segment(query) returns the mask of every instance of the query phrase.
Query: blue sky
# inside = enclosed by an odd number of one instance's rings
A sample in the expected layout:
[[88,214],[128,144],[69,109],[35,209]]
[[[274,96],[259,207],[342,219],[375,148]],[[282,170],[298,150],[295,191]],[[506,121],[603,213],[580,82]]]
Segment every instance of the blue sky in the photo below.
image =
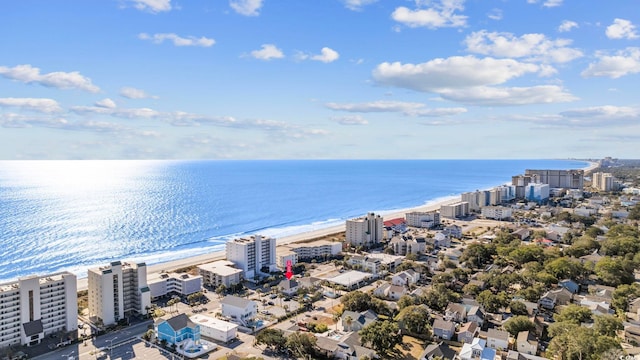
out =
[[0,159],[166,159],[469,158],[600,158],[606,156],[637,158],[637,144],[640,139],[640,105],[637,93],[640,80],[640,14],[637,0],[595,1],[573,0],[195,0],[36,1],[26,0],[0,3]]

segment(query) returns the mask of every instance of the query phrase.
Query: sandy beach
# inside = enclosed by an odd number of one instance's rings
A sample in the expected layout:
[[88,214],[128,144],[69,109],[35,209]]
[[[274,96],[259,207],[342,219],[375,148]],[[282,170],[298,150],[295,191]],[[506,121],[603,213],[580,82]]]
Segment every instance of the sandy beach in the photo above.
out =
[[[174,270],[224,259],[225,255],[225,251],[219,251],[211,253],[194,256],[156,264],[148,265],[147,269],[148,273],[155,273],[164,271],[169,272]],[[330,235],[344,232],[346,225],[342,225],[320,229],[284,237],[277,239],[277,245],[279,246],[297,242],[305,241]],[[381,214],[385,220],[405,217],[405,213],[413,211],[429,211],[438,210],[442,205],[451,204],[460,201],[460,195],[426,205],[420,206],[414,208],[404,209],[394,212]],[[78,278],[78,291],[87,290],[87,278]],[[584,168],[585,174],[588,174],[600,165],[596,162],[589,162],[588,166]]]

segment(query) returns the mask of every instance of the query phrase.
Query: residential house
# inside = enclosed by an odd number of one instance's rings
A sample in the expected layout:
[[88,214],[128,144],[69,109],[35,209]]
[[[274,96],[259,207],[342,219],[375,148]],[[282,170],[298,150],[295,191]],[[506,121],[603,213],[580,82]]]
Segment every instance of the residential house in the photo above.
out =
[[186,314],[180,314],[168,319],[161,319],[156,322],[156,329],[157,337],[160,341],[164,340],[169,344],[178,344],[186,340],[191,340],[197,343],[200,339],[200,326],[192,322]]
[[580,287],[578,283],[570,279],[565,279],[560,281],[559,282],[559,286],[565,288],[571,292],[571,293],[575,294],[579,292]]
[[295,295],[300,287],[298,283],[295,279],[284,279],[279,283],[278,287],[279,291],[285,295],[290,296],[291,296]]
[[442,319],[436,319],[433,324],[432,328],[434,337],[446,340],[451,340],[455,333],[455,323],[453,322]]
[[460,349],[459,358],[462,360],[494,360],[496,355],[496,350],[486,347],[486,340],[477,338],[474,338],[471,343],[467,343],[463,344],[461,351]]
[[451,236],[446,234],[445,233],[441,231],[442,232],[437,232],[434,236],[431,241],[432,241],[434,247],[450,247],[451,245]]
[[514,350],[510,350],[507,355],[506,360],[549,360],[545,357],[537,356],[538,355],[532,354],[521,353],[519,352]]
[[629,312],[636,314],[638,314],[640,309],[640,297],[630,301],[628,306]]
[[516,342],[517,344],[517,352],[533,355],[537,354],[538,346],[538,342],[533,333],[529,331],[522,331],[518,333]]
[[504,350],[508,349],[509,341],[509,332],[492,328],[487,330],[487,347],[498,350]]
[[428,345],[422,353],[419,358],[419,360],[425,360],[444,359],[448,360],[451,359],[455,359],[457,354],[456,351],[451,348],[446,344],[442,342],[437,343],[433,343]]
[[245,327],[251,326],[252,321],[255,317],[257,313],[257,302],[231,295],[226,295],[221,301],[222,315]]
[[595,264],[600,260],[604,257],[603,256],[599,254],[597,249],[590,254],[586,255],[585,255],[579,258],[579,259],[583,264],[587,262],[591,262]]
[[570,303],[573,299],[573,295],[570,291],[565,288],[561,288],[548,291],[540,298],[539,303],[541,307],[548,309],[554,309],[558,305],[566,305]]
[[466,321],[467,310],[463,304],[455,303],[450,302],[445,310],[445,319],[457,322],[462,322]]
[[371,323],[377,321],[377,314],[371,310],[364,311],[360,313],[346,310],[341,316],[341,320],[343,331],[352,331],[356,332],[360,330]]
[[474,338],[478,336],[480,329],[476,322],[467,322],[461,326],[457,333],[457,341],[463,343],[471,343]]
[[525,228],[520,228],[512,232],[512,235],[523,241],[527,240],[531,235],[531,231],[529,229]]
[[412,284],[416,284],[420,278],[420,273],[417,272],[411,269],[409,269],[393,275],[391,279],[391,284],[401,286],[407,286]]
[[616,288],[614,287],[602,285],[589,285],[588,288],[588,293],[592,295],[597,296],[604,298],[612,299],[613,294]]
[[374,296],[390,300],[398,300],[404,295],[408,293],[407,288],[403,286],[393,285],[388,283],[384,283],[372,292]]
[[467,321],[474,322],[480,327],[482,327],[484,323],[485,315],[484,311],[483,311],[479,305],[475,305],[468,308],[466,317]]
[[382,263],[380,259],[374,258],[365,257],[365,256],[356,255],[348,259],[347,262],[350,265],[355,269],[360,269],[364,271],[369,272],[375,275],[380,272]]
[[449,225],[451,226],[446,226],[442,231],[442,233],[448,236],[453,238],[460,239],[462,238],[462,229],[460,226],[456,225]]

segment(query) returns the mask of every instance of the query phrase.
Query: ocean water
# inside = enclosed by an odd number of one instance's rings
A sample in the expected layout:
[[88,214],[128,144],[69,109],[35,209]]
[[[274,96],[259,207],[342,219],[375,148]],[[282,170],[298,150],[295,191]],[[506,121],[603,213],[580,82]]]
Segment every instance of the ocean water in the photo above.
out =
[[118,260],[143,261],[152,264],[222,250],[227,240],[249,234],[260,234],[281,237],[341,224],[346,219],[363,215],[370,211],[384,214],[453,197],[462,192],[483,189],[509,182],[512,175],[521,174],[526,169],[569,169],[586,167],[586,162],[562,160],[352,160],[292,161],[0,161],[0,281],[11,280],[21,276],[68,270],[85,277],[87,268]]

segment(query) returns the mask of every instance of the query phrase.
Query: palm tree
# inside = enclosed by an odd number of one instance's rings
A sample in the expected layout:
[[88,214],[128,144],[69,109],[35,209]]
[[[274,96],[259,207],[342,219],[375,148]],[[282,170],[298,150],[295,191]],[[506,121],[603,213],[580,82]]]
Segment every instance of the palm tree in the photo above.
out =
[[348,315],[343,319],[344,325],[349,329],[347,330],[351,331],[351,326],[353,322],[353,318],[349,315]]

